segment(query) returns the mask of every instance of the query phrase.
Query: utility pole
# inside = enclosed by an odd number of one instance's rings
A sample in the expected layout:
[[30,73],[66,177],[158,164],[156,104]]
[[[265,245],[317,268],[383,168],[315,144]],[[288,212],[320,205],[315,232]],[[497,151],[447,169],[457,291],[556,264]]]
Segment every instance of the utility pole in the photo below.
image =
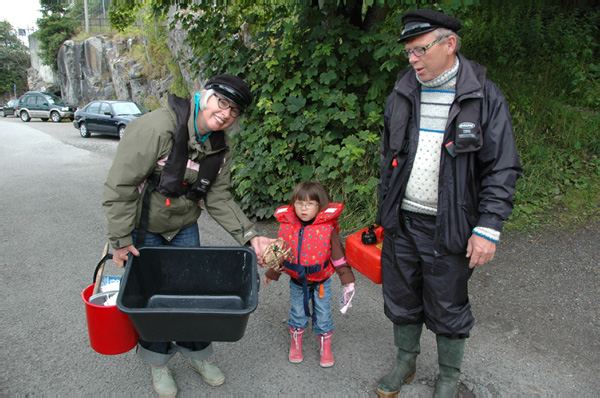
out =
[[84,11],[85,25],[86,33],[89,33],[89,26],[88,7],[88,0],[84,0]]

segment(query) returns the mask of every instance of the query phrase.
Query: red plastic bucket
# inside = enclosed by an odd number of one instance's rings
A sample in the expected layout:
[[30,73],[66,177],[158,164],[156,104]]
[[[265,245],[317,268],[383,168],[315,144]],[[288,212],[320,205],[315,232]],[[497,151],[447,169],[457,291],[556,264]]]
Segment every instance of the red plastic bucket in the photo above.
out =
[[82,295],[85,306],[90,345],[96,352],[106,355],[113,355],[125,353],[135,347],[138,341],[138,334],[128,316],[118,310],[116,305],[108,306],[98,305],[90,303],[89,300],[93,291],[94,283],[83,290]]

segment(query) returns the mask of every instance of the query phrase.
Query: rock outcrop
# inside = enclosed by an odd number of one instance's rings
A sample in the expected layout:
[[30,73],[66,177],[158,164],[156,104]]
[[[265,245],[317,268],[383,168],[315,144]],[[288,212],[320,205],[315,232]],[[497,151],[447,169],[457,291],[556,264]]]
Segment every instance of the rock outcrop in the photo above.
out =
[[50,67],[42,63],[41,59],[38,55],[40,43],[38,39],[31,35],[28,36],[31,61],[31,66],[28,71],[28,75],[27,77],[29,90],[34,91],[39,91],[55,93],[55,94],[60,95],[61,91],[57,81],[56,73]]
[[[141,44],[140,38],[123,38],[112,40],[105,36],[99,35],[80,42],[69,40],[64,43],[59,52],[57,60],[57,73],[50,76],[39,76],[38,71],[44,68],[36,54],[32,50],[32,65],[37,65],[29,70],[30,90],[51,91],[61,95],[65,101],[82,106],[93,100],[106,99],[133,100],[143,105],[165,103],[169,88],[174,78],[169,72],[164,78],[148,78],[144,72],[144,66],[130,57],[132,48],[137,44]],[[174,28],[168,30],[167,45],[174,61],[179,68],[184,84],[190,92],[199,91],[205,82],[188,67],[193,56],[191,48],[185,43],[187,32],[177,23]],[[177,8],[172,7],[167,25],[171,27],[172,17]],[[178,12],[191,12],[186,10]]]
[[172,78],[168,77],[158,82],[148,81],[142,72],[143,66],[133,60],[128,54],[136,39],[110,40],[103,36],[95,36],[87,39],[80,43],[69,40],[64,43],[58,55],[57,64],[57,71],[58,82],[62,91],[62,97],[66,102],[82,105],[96,99],[109,99],[132,100],[143,104],[150,95],[160,99],[168,95],[168,84],[164,83]]

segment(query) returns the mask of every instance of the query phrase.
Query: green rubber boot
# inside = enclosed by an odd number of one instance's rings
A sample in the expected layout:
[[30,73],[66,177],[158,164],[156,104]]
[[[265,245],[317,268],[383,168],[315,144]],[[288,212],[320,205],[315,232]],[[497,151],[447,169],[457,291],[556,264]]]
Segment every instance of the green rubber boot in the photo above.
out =
[[438,351],[438,358],[440,374],[435,384],[434,398],[448,398],[455,397],[458,391],[461,368],[465,347],[466,339],[451,339],[441,336],[436,336]]
[[379,380],[377,388],[377,393],[379,397],[395,397],[398,393],[403,385],[409,383],[414,379],[416,368],[416,359],[420,351],[420,339],[422,331],[422,324],[414,325],[413,324],[401,325],[394,324],[394,334],[395,344],[398,348],[397,356],[395,366],[389,373]]

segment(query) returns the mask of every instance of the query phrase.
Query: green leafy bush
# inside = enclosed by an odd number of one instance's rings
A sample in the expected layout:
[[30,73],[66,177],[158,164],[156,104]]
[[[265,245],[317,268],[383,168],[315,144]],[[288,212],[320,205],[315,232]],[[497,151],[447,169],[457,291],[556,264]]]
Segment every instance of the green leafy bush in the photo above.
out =
[[600,16],[598,11],[575,8],[567,10],[554,6],[538,7],[516,4],[505,4],[490,8],[474,8],[460,17],[466,22],[461,34],[464,54],[488,67],[488,74],[502,89],[510,105],[517,146],[524,169],[523,177],[518,181],[512,218],[514,228],[526,228],[559,223],[569,224],[568,219],[579,219],[581,214],[599,214],[600,186],[599,160],[600,148],[600,84],[598,42],[598,23]]
[[[409,64],[398,55],[403,47],[395,42],[401,26],[400,18],[407,5],[390,6],[386,9],[387,19],[371,30],[358,28],[343,14],[308,6],[242,6],[220,7],[195,5],[178,17],[189,34],[188,39],[196,55],[189,63],[203,77],[225,72],[239,75],[250,83],[255,99],[241,131],[233,136],[236,152],[232,186],[239,202],[247,213],[262,218],[269,218],[275,208],[286,201],[293,187],[300,181],[310,179],[319,181],[329,188],[335,200],[347,203],[341,225],[349,230],[373,221],[377,205],[376,190],[383,111],[387,95],[391,92],[397,72]],[[525,170],[518,184],[513,219],[521,226],[534,226],[554,218],[549,215],[570,206],[580,207],[588,199],[585,212],[597,213],[600,181],[598,155],[600,148],[598,37],[598,11],[547,6],[541,7],[513,2],[484,7],[467,7],[454,2],[437,5],[409,5],[415,7],[438,8],[463,20],[462,53],[488,67],[488,74],[502,89],[510,104],[518,150]]]
[[[318,180],[330,189],[334,201],[344,201],[359,223],[373,222],[376,202],[375,189],[378,177],[379,147],[382,125],[382,112],[386,97],[392,88],[400,65],[397,57],[401,48],[396,45],[393,16],[378,32],[365,33],[340,16],[329,16],[316,9],[308,7],[262,7],[224,10],[217,8],[202,11],[202,16],[189,14],[183,18],[184,28],[194,30],[190,42],[199,56],[194,62],[206,75],[227,72],[244,76],[252,85],[255,101],[245,119],[245,126],[234,137],[236,148],[236,163],[233,170],[233,187],[243,210],[260,218],[271,217],[274,209],[286,201],[295,185],[302,180]],[[244,34],[252,35],[250,46],[243,45]]]

